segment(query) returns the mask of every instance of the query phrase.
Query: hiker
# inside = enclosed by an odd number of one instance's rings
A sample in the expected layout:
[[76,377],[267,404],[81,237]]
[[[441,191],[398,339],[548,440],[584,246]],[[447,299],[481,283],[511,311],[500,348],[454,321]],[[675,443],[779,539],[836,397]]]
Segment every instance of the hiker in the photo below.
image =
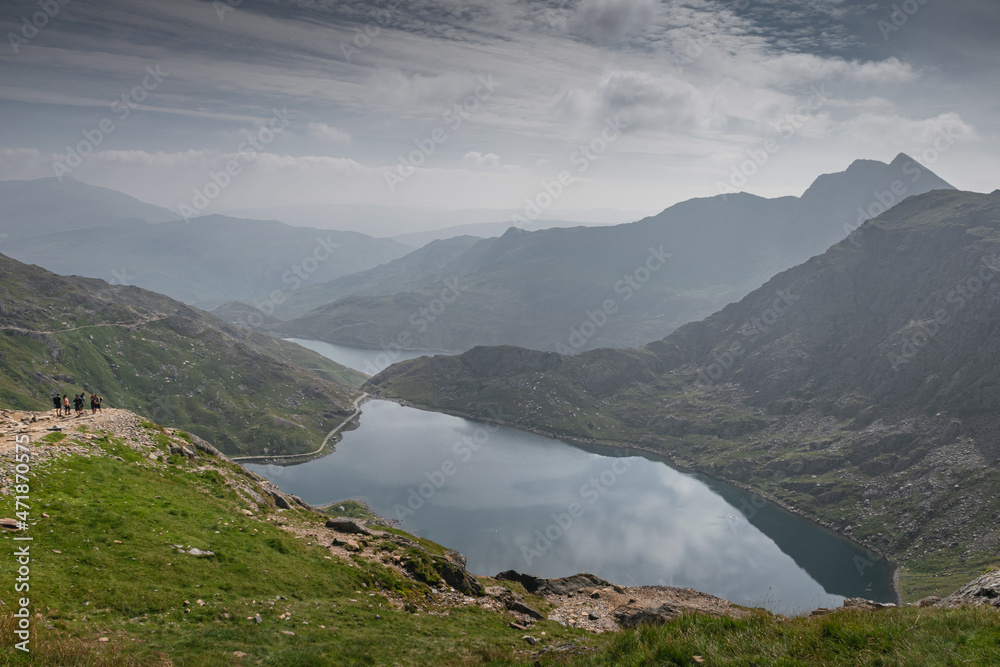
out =
[[100,395],[96,397],[97,403],[97,409],[99,413],[103,415],[102,405],[103,401],[103,399]]
[[91,394],[90,401],[90,406],[92,411],[92,415],[96,414],[98,407],[98,398],[95,392]]
[[52,400],[57,418],[60,414],[62,409],[62,401],[57,392],[52,398]]
[[70,413],[70,402],[67,394],[64,394],[62,398],[63,406],[63,414],[68,417]]
[[83,394],[74,396],[73,404],[76,412],[76,416],[78,417],[82,416],[83,407],[84,403]]

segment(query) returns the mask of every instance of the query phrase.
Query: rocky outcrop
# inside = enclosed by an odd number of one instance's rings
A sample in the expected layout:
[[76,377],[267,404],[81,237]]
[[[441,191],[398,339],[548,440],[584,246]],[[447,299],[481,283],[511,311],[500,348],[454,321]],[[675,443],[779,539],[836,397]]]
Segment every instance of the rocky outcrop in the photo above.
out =
[[581,573],[569,577],[552,579],[543,579],[511,570],[497,574],[494,578],[503,581],[515,581],[521,584],[528,592],[542,596],[555,595],[567,595],[586,588],[601,588],[614,586],[609,582],[589,573]]
[[985,574],[936,603],[935,606],[941,608],[955,608],[969,606],[989,606],[1000,608],[1000,569]]
[[373,533],[369,530],[358,520],[346,517],[336,517],[328,520],[325,525],[330,528],[342,533],[356,534],[369,536]]

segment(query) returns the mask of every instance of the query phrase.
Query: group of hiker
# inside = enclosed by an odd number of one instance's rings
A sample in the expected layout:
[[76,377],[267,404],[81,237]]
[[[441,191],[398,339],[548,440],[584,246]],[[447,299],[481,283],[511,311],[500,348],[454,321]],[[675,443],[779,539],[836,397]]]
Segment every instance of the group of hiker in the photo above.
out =
[[[54,394],[52,398],[53,405],[56,412],[56,416],[71,416],[71,400],[66,393],[61,396]],[[75,409],[77,418],[82,416],[86,400],[85,393],[81,393],[72,399],[72,408]],[[90,399],[90,406],[92,414],[103,413],[102,406],[103,398],[92,392]]]

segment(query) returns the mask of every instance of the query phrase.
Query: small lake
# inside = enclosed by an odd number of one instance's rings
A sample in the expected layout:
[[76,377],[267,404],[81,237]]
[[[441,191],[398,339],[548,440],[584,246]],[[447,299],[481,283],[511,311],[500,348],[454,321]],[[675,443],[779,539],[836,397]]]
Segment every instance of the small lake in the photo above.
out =
[[350,498],[364,500],[377,514],[401,521],[402,528],[464,553],[472,573],[490,575],[509,569],[549,578],[589,572],[621,585],[667,585],[693,588],[743,604],[766,607],[776,612],[797,613],[840,604],[844,597],[863,597],[885,602],[892,601],[889,566],[883,561],[872,562],[864,550],[848,540],[779,507],[724,484],[677,471],[662,462],[634,452],[616,449],[588,450],[534,434],[377,400],[364,403],[359,429],[347,432],[329,456],[295,466],[253,465],[246,466],[315,506]]
[[415,351],[395,349],[384,350],[380,349],[364,349],[332,344],[320,341],[290,338],[286,340],[300,345],[351,369],[370,375],[374,375],[391,365],[399,362],[424,356],[433,356],[438,353],[423,351]]

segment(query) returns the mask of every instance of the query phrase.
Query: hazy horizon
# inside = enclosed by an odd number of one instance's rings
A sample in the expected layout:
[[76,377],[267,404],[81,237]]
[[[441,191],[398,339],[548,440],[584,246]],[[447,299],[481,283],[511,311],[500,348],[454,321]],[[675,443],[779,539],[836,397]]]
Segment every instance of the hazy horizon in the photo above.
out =
[[0,88],[0,180],[63,176],[118,190],[183,215],[304,205],[366,205],[439,210],[493,209],[516,217],[537,202],[544,218],[572,219],[566,211],[600,208],[652,213],[689,198],[716,195],[724,187],[768,197],[800,195],[818,174],[842,171],[856,158],[888,161],[905,152],[960,189],[990,192],[998,169],[993,43],[1000,6],[980,0],[947,3],[883,3],[819,0],[791,8],[775,2],[727,1],[582,0],[575,2],[380,3],[228,0],[171,2],[75,0],[69,3],[10,2],[0,8],[0,22],[9,43],[0,52],[5,78]]

